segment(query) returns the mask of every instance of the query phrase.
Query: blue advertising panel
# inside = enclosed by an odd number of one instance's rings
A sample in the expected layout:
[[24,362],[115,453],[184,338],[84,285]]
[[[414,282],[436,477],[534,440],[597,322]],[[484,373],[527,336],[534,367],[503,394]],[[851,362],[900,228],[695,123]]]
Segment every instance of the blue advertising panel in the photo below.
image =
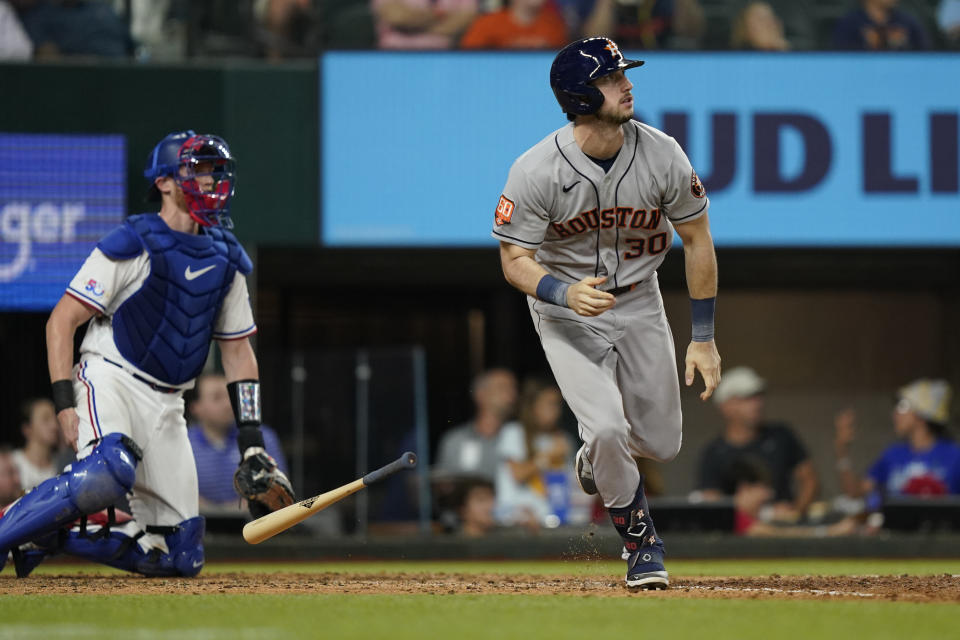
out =
[[[637,118],[675,136],[687,152],[710,195],[713,236],[720,246],[960,246],[960,196],[958,188],[958,116],[960,108],[960,54],[797,54],[624,52],[648,63],[627,73],[633,84]],[[491,246],[491,220],[511,163],[519,154],[565,123],[547,82],[552,53],[435,53],[335,52],[322,57],[322,243],[329,245]]]
[[68,283],[100,237],[121,222],[124,216],[126,184],[125,139],[119,135],[0,134],[0,310],[49,310],[62,295]]

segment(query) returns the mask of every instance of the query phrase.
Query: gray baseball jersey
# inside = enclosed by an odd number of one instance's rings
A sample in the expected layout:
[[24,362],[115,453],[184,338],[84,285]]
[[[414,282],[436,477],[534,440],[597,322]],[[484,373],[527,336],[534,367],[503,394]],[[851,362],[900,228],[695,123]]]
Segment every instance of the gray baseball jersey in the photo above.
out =
[[607,173],[582,152],[574,139],[572,123],[556,131],[516,159],[495,212],[494,238],[536,251],[534,258],[556,278],[572,283],[591,276],[608,276],[604,289],[618,289],[616,306],[595,317],[578,316],[573,310],[528,297],[529,309],[548,361],[564,397],[578,419],[580,433],[601,496],[609,509],[630,505],[640,480],[635,458],[644,457],[664,462],[678,453],[682,436],[679,384],[672,333],[665,317],[656,272],[673,240],[673,223],[689,222],[707,213],[709,201],[686,156],[674,139],[651,127],[632,121],[623,125],[624,143]]
[[693,168],[677,141],[656,129],[633,120],[622,126],[626,139],[612,167],[606,172],[585,155],[574,140],[572,123],[554,132],[518,158],[513,165],[496,211],[492,235],[497,239],[537,251],[535,259],[557,278],[571,283],[592,276],[609,276],[603,288],[615,288],[648,279],[662,262],[673,241],[672,223],[690,222],[707,212],[709,201]]

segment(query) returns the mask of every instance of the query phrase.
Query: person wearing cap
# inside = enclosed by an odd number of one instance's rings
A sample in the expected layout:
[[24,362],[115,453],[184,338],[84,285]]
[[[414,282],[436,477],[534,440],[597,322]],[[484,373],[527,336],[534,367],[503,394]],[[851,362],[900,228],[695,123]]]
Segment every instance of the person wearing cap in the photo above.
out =
[[947,429],[952,391],[947,381],[935,379],[919,379],[899,389],[892,415],[894,431],[899,441],[889,446],[869,468],[865,477],[859,478],[855,475],[849,456],[849,449],[855,438],[856,415],[852,409],[845,410],[835,417],[837,466],[844,492],[851,497],[866,497],[868,510],[877,510],[881,505],[883,496],[934,496],[960,493],[960,446],[949,439]]
[[754,465],[764,470],[773,490],[774,517],[779,520],[794,521],[801,518],[817,495],[819,482],[806,448],[786,423],[764,421],[766,382],[752,368],[737,367],[725,373],[714,394],[714,401],[724,420],[724,432],[708,444],[700,457],[698,492],[707,500],[732,496],[736,489],[736,470],[745,464]]

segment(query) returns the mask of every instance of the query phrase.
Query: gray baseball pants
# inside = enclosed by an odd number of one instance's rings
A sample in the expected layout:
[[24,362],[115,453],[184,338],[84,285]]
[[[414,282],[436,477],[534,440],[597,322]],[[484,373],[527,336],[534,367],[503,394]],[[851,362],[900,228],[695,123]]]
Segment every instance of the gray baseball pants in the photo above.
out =
[[578,420],[580,436],[586,445],[586,454],[593,467],[595,481],[606,508],[617,508],[629,505],[634,498],[639,481],[636,459],[642,457],[662,462],[672,460],[680,450],[682,433],[679,382],[672,333],[666,318],[655,272],[652,277],[637,285],[633,290],[618,296],[614,307],[596,317],[583,317],[569,309],[528,297],[528,304],[547,359],[564,398]]

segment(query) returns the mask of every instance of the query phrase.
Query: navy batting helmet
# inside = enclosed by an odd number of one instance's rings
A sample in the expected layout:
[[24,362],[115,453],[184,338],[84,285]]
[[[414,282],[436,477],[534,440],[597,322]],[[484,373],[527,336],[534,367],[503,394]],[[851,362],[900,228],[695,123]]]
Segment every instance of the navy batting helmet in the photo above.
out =
[[643,65],[643,61],[628,60],[624,58],[618,47],[611,39],[603,37],[593,37],[579,40],[568,45],[559,52],[552,63],[550,74],[550,83],[558,102],[565,113],[573,115],[586,115],[595,113],[599,110],[604,100],[602,92],[590,83],[601,77],[620,70],[624,70]]
[[[189,213],[196,222],[204,226],[218,225],[231,229],[233,225],[229,215],[229,206],[235,187],[235,163],[227,143],[220,137],[206,134],[200,135],[191,130],[167,134],[149,154],[143,175],[153,183],[159,177],[172,177],[182,189]],[[149,196],[159,200],[159,192],[152,183]]]

